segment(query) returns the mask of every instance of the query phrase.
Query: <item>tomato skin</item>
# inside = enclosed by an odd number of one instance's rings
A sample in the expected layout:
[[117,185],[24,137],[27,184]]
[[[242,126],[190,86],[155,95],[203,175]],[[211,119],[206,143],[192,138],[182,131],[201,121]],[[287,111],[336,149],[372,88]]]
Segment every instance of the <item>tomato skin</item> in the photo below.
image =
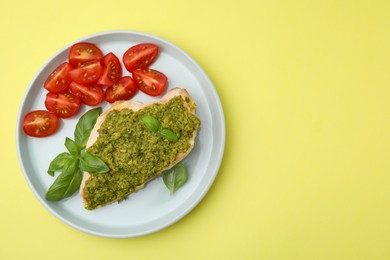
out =
[[101,76],[97,82],[97,84],[104,86],[108,86],[109,87],[114,85],[122,76],[122,69],[121,64],[117,56],[111,52],[104,56],[102,60],[103,64],[103,72]]
[[79,67],[81,65],[86,62],[100,60],[103,56],[102,51],[94,44],[86,42],[81,42],[75,44],[71,46],[69,53],[69,62],[71,65]]
[[137,89],[133,79],[129,76],[124,76],[116,83],[111,87],[107,88],[105,94],[105,100],[110,103],[112,103],[119,100],[128,100],[134,96],[137,92]]
[[66,91],[68,89],[70,82],[69,72],[73,69],[72,68],[70,64],[66,62],[65,62],[60,65],[49,75],[44,84],[44,88],[51,92],[57,93]]
[[132,72],[137,69],[140,69],[149,67],[156,59],[158,55],[159,51],[159,49],[157,45],[150,43],[142,43],[131,47],[124,53],[123,58],[123,62],[126,68],[129,72]]
[[146,94],[150,95],[151,96],[158,96],[162,94],[166,88],[168,83],[168,78],[162,73],[156,70],[150,69],[138,69],[132,72],[134,81],[135,81],[138,88],[139,89]]
[[58,128],[58,124],[59,122],[58,117],[54,114],[44,110],[36,110],[32,111],[25,115],[23,122],[23,129],[26,134],[33,137],[45,137],[50,135],[56,132]]
[[77,83],[86,85],[96,83],[100,77],[103,71],[102,65],[101,65],[100,61],[93,61],[92,62],[88,62],[81,64],[79,68],[78,66],[69,72],[71,79]]
[[45,105],[48,111],[52,112],[58,116],[59,117],[63,118],[67,118],[71,117],[77,113],[80,107],[81,103],[81,99],[78,97],[72,94],[67,92],[63,93],[55,93],[49,92],[46,96]]
[[81,99],[81,102],[87,105],[91,106],[95,106],[101,103],[102,99],[103,101],[104,92],[101,86],[94,85],[86,86],[79,84],[75,82],[71,82],[70,87],[69,85],[70,90],[73,94]]

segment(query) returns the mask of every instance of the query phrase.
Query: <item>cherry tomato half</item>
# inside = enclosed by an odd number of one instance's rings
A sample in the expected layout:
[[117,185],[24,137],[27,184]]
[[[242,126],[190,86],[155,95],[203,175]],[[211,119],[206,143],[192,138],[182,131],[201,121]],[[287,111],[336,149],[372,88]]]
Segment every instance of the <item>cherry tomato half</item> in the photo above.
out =
[[93,61],[100,60],[103,56],[102,51],[95,45],[91,43],[85,42],[75,43],[70,49],[69,54],[69,63],[74,66],[79,66],[84,63],[89,61]]
[[81,102],[80,98],[70,93],[64,92],[66,93],[53,93],[49,92],[46,96],[45,105],[48,111],[52,112],[58,116],[59,117],[63,118],[67,118],[71,117],[78,112]]
[[71,65],[66,62],[64,62],[53,71],[46,80],[44,84],[44,88],[51,92],[57,93],[66,91],[68,89],[70,82],[69,72],[72,70]]
[[106,102],[112,103],[119,100],[128,100],[133,97],[136,93],[137,89],[133,80],[130,76],[124,76],[116,83],[113,86],[106,89],[105,98]]
[[58,127],[58,117],[54,114],[44,110],[35,110],[25,115],[23,122],[23,129],[26,134],[33,137],[43,137],[48,136],[52,134],[57,131]]
[[109,87],[115,84],[122,76],[122,69],[121,64],[117,56],[111,52],[104,56],[102,60],[103,62],[103,72],[101,76],[97,82],[97,84],[104,86],[108,86]]
[[69,87],[71,92],[75,95],[81,99],[81,102],[87,105],[91,106],[95,106],[101,103],[102,100],[104,95],[104,92],[100,86],[93,85],[87,86],[82,85],[72,81]]
[[100,61],[93,61],[91,62],[87,62],[80,65],[80,67],[77,67],[70,71],[70,75],[71,79],[77,83],[82,84],[88,85],[89,84],[96,83],[99,78],[101,75],[103,70]]
[[129,72],[132,72],[137,69],[149,67],[155,60],[157,57],[159,50],[158,46],[154,44],[150,43],[143,43],[133,46],[126,51],[123,56],[123,62],[126,68]]
[[158,96],[162,94],[165,89],[167,85],[168,81],[167,77],[162,73],[156,70],[150,69],[138,69],[132,72],[134,81],[135,81],[138,88],[143,92],[149,95],[154,96]]

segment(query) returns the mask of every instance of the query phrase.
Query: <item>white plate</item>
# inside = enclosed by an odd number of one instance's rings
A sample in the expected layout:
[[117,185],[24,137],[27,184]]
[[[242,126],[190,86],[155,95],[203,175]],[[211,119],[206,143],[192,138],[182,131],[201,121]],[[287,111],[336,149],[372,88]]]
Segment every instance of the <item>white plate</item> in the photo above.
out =
[[[52,57],[40,70],[31,82],[26,92],[19,110],[17,125],[17,148],[19,161],[25,177],[30,187],[40,202],[54,215],[65,223],[75,228],[90,234],[107,237],[120,238],[133,237],[148,234],[162,229],[176,222],[193,209],[207,193],[217,174],[223,155],[225,140],[225,125],[222,107],[218,96],[211,81],[199,65],[185,52],[173,44],[163,39],[149,34],[131,31],[110,31],[92,35],[78,40],[68,45]],[[59,202],[52,202],[45,200],[45,193],[55,179],[46,173],[50,162],[57,154],[66,151],[64,144],[65,136],[73,139],[75,126],[80,116],[91,107],[83,106],[74,118],[62,120],[58,131],[54,135],[44,138],[34,138],[26,136],[21,128],[24,115],[30,111],[40,109],[45,109],[44,102],[47,91],[43,87],[43,83],[48,76],[58,65],[67,60],[68,52],[71,45],[82,40],[97,44],[104,53],[113,52],[121,60],[123,54],[130,46],[144,42],[156,43],[160,48],[160,55],[151,67],[161,71],[168,77],[169,81],[168,89],[178,86],[187,89],[197,103],[197,113],[202,122],[201,128],[193,151],[184,161],[188,171],[189,177],[186,183],[171,196],[161,178],[154,179],[143,189],[129,196],[127,200],[120,203],[115,203],[99,209],[89,211],[83,208],[81,198],[78,193],[69,198]],[[132,99],[144,102],[148,102],[158,100],[140,92]],[[104,110],[110,106],[103,101],[102,106]],[[124,75],[130,75],[124,68]]]

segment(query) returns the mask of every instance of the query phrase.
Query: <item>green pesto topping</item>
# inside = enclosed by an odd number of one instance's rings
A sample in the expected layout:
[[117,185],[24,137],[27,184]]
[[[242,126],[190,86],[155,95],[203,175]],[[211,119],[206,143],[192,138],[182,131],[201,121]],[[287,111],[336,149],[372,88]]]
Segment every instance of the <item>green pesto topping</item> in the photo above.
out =
[[[124,199],[131,193],[135,191],[137,186],[141,185],[157,176],[164,168],[173,163],[178,154],[185,152],[190,148],[189,141],[193,134],[200,126],[200,121],[196,116],[189,112],[184,103],[194,108],[195,104],[188,99],[185,100],[180,97],[175,97],[164,104],[155,104],[135,112],[129,109],[117,110],[113,110],[107,115],[106,119],[99,129],[99,136],[97,140],[87,151],[103,160],[110,168],[109,172],[102,174],[91,174],[90,178],[85,182],[84,192],[86,199],[86,209],[92,209],[116,201],[120,201]],[[174,142],[168,140],[156,132],[153,132],[148,129],[142,119],[144,115],[149,115],[155,118],[161,123],[161,127],[172,130],[177,136],[178,140]]]

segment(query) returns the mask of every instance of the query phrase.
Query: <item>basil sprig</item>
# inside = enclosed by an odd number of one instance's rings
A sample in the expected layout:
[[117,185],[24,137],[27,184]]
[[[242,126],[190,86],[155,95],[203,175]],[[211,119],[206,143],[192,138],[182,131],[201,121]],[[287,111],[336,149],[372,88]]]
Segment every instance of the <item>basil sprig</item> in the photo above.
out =
[[108,166],[99,158],[85,151],[87,141],[99,115],[101,114],[102,108],[96,108],[88,111],[80,118],[76,126],[74,134],[75,140],[66,137],[65,142],[65,147],[67,148],[68,152],[61,153],[55,157],[49,165],[48,174],[54,176],[55,171],[62,171],[46,193],[46,199],[53,201],[58,201],[74,194],[79,189],[82,179],[82,172],[87,171],[93,173],[104,173],[109,170]]
[[180,162],[170,169],[164,172],[163,175],[163,179],[164,183],[170,192],[171,195],[185,183],[187,179],[187,173],[186,168],[184,164]]
[[148,129],[153,132],[158,132],[160,136],[161,136],[170,141],[176,142],[177,140],[178,142],[178,136],[172,131],[170,129],[162,128],[161,123],[155,118],[149,115],[144,115],[142,118],[143,121]]

